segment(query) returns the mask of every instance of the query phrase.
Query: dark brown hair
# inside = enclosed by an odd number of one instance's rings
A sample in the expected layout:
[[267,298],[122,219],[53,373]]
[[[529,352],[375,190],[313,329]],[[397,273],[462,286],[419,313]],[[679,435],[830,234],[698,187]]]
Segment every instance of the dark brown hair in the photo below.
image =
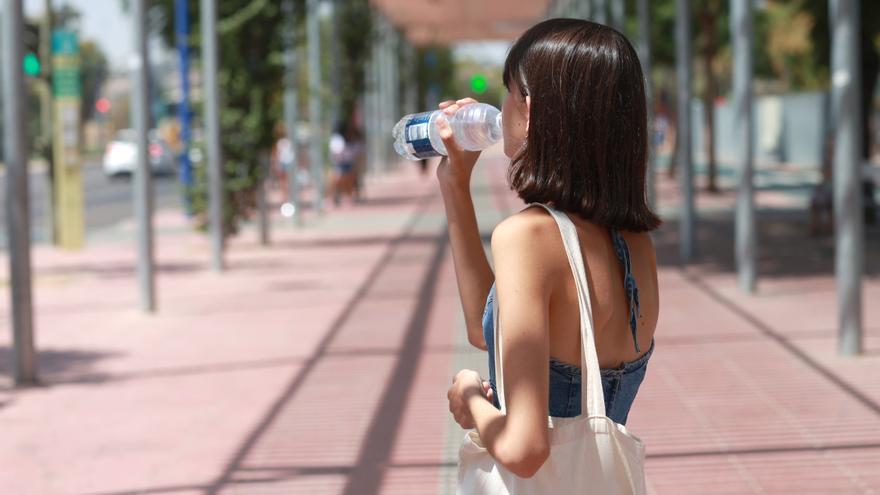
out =
[[522,97],[531,96],[528,136],[523,149],[513,158],[509,172],[510,185],[525,202],[549,203],[560,210],[573,213],[604,227],[640,232],[655,230],[662,221],[648,208],[645,189],[648,146],[645,90],[642,69],[635,50],[622,34],[606,26],[578,19],[552,19],[537,24],[524,33],[511,48],[504,66],[504,84],[509,89],[514,82]]

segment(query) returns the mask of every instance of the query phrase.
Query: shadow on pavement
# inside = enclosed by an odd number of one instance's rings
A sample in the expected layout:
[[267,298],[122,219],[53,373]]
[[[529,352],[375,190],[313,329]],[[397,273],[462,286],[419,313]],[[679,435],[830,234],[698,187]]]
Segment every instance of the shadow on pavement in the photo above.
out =
[[[370,494],[378,491],[388,464],[406,401],[414,379],[413,372],[424,351],[422,345],[440,268],[446,252],[447,240],[445,233],[430,238],[435,244],[428,271],[420,285],[417,304],[411,316],[397,360],[361,446],[355,465],[339,467],[348,475],[344,493]],[[307,474],[316,474],[315,470],[305,466],[268,466],[268,470],[278,472],[256,479],[248,474],[246,481],[237,481],[237,475],[245,474],[248,467],[264,472],[263,466],[246,466],[245,462],[262,438],[290,405],[320,361],[334,354],[329,348],[337,336],[350,320],[357,307],[364,303],[377,287],[376,283],[383,271],[397,260],[399,248],[413,239],[412,232],[431,201],[432,196],[425,196],[402,233],[390,242],[386,251],[340,314],[332,324],[312,355],[233,455],[221,474],[205,491],[212,495],[239,484],[266,481],[278,481]],[[327,474],[327,467],[320,467],[319,474]],[[340,473],[336,468],[332,473]]]
[[[48,268],[40,268],[35,271],[35,276],[58,276],[91,275],[102,279],[125,278],[130,278],[134,276],[136,268],[133,263],[109,263],[103,262],[102,264],[84,263],[59,266]],[[156,264],[156,270],[161,273],[171,274],[178,273],[189,273],[206,269],[207,265],[203,263],[187,263],[165,262]]]
[[[834,236],[810,237],[807,213],[799,210],[773,210],[759,212],[757,218],[757,247],[758,277],[801,277],[834,274]],[[736,273],[734,219],[732,214],[697,217],[697,257],[694,264],[710,271]],[[654,236],[659,265],[664,266],[680,266],[678,220],[669,220]],[[865,274],[869,276],[880,276],[880,226],[865,226]]]
[[[38,368],[40,376],[41,386],[51,386],[58,382],[62,382],[66,377],[77,376],[89,376],[96,380],[106,379],[107,374],[91,371],[98,361],[116,356],[114,353],[77,350],[40,349],[38,356]],[[0,346],[0,378],[5,382],[7,378],[11,381],[14,366],[12,349],[8,346]]]

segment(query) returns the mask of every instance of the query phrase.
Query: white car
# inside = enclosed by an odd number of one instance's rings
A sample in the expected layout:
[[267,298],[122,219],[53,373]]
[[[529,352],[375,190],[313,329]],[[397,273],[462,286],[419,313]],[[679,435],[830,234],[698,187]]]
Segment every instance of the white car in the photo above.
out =
[[[132,129],[124,129],[117,132],[116,136],[107,146],[103,159],[103,170],[106,176],[113,177],[132,174],[135,170],[137,149],[136,138],[136,132]],[[149,131],[148,160],[154,174],[170,175],[176,171],[174,155],[170,148],[160,139],[155,131]]]

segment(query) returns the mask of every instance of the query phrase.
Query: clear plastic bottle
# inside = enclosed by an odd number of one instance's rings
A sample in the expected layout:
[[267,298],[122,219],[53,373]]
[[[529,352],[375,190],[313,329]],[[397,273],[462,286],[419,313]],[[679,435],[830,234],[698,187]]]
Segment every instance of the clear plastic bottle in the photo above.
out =
[[[399,155],[410,160],[415,160],[448,154],[441,138],[436,122],[442,111],[438,110],[404,116],[394,127],[392,131],[395,149]],[[483,103],[476,103],[464,106],[448,119],[456,141],[461,148],[467,150],[482,150],[496,143],[502,138],[501,113],[496,107]]]

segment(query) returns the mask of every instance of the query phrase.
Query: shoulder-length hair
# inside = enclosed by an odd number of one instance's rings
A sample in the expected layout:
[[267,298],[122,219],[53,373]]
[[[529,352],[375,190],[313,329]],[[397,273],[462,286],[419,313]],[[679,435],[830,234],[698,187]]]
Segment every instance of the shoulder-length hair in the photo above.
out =
[[648,207],[645,188],[648,146],[645,87],[640,63],[633,47],[623,35],[611,28],[588,21],[573,19],[551,19],[533,26],[516,41],[506,59],[503,76],[505,85],[509,90],[513,81],[523,98],[528,94],[531,98],[529,129],[524,148],[513,157],[509,173],[509,183],[524,201],[546,203],[608,228],[641,232],[655,230],[662,222]]

